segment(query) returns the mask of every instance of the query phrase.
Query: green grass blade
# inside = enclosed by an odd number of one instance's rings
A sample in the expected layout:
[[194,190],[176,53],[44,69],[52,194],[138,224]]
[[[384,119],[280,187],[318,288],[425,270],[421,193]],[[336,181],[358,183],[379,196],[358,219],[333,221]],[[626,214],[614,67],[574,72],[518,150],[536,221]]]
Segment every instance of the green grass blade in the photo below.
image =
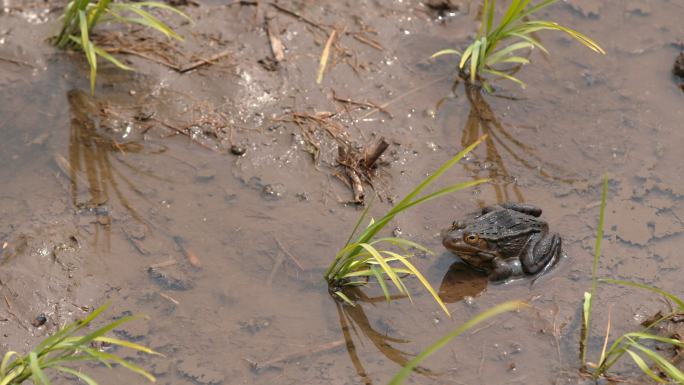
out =
[[352,306],[356,306],[354,302],[347,296],[341,291],[335,291],[335,294],[345,302],[350,305]]
[[167,10],[172,12],[186,19],[187,20],[192,22],[192,19],[185,13],[174,7],[164,3],[152,1],[141,1],[143,2],[132,3],[128,5],[135,7],[141,7],[158,8]]
[[434,58],[445,55],[456,55],[460,56],[463,54],[459,51],[454,49],[444,49],[437,52],[436,52],[430,56],[431,59]]
[[128,66],[127,66],[121,62],[113,56],[104,50],[98,47],[94,46],[94,50],[96,54],[102,57],[116,66],[121,69],[126,70],[132,70],[134,69]]
[[35,385],[49,385],[50,383],[48,379],[42,369],[36,352],[33,351],[29,353],[29,366],[31,370],[31,374],[32,380]]
[[108,7],[111,1],[112,0],[99,0],[92,12],[89,13],[88,22],[88,31],[90,32],[97,23],[100,17],[103,13]]
[[490,66],[498,63],[504,58],[511,54],[515,51],[522,49],[526,49],[526,48],[530,49],[534,48],[534,45],[526,41],[522,41],[508,46],[497,51],[486,58],[485,64]]
[[665,343],[679,347],[684,347],[684,343],[679,340],[673,338],[669,338],[655,335],[649,333],[641,332],[633,332],[625,334],[625,338],[630,338],[654,340],[660,342]]
[[483,5],[481,11],[482,20],[481,21],[477,36],[478,39],[486,34],[487,17],[490,12],[490,4],[489,0],[483,0]]
[[115,362],[131,371],[140,375],[146,378],[151,382],[156,382],[156,378],[152,375],[142,368],[116,355],[102,352],[98,353],[103,356],[108,360]]
[[450,317],[452,317],[446,306],[439,296],[438,294],[427,280],[414,265],[410,263],[407,259],[398,254],[389,251],[385,251],[385,253],[397,259],[407,267],[418,279],[425,288],[432,296],[446,314]]
[[353,237],[361,224],[367,215],[369,210],[372,204],[368,204],[364,209],[361,216],[360,216],[355,225],[346,242],[345,241],[345,246],[349,245],[350,242]]
[[141,17],[138,19],[128,19],[131,21],[154,29],[162,33],[168,37],[174,38],[178,40],[183,40],[183,38],[174,31],[171,28],[149,13],[131,4],[117,4],[117,8],[122,10],[126,10],[132,12],[136,14]]
[[550,53],[548,51],[539,41],[532,37],[527,35],[516,33],[510,33],[511,36],[516,37],[525,41],[531,44],[542,51],[546,54]]
[[651,291],[659,294],[675,302],[679,310],[684,310],[684,301],[678,297],[670,293],[658,288],[647,285],[625,280],[620,280],[604,278],[599,280],[601,282],[609,283],[613,284],[630,286],[639,288]]
[[415,242],[408,240],[396,237],[385,237],[377,239],[369,243],[372,245],[385,242],[398,246],[403,246],[415,248],[433,256],[434,252],[433,251]]
[[404,290],[404,286],[401,282],[399,278],[396,274],[376,249],[372,246],[363,242],[360,246],[368,251],[378,263],[382,268],[384,272],[390,279],[395,285],[399,291],[403,294],[407,294]]
[[400,385],[421,362],[439,350],[456,337],[480,323],[492,317],[502,313],[516,310],[528,305],[524,302],[518,301],[509,301],[486,310],[472,318],[439,340],[422,352],[408,363],[400,370],[390,382],[389,385]]
[[481,50],[480,50],[482,43],[482,39],[475,42],[473,47],[472,54],[470,60],[470,78],[472,83],[475,83],[478,72],[479,63],[479,59]]
[[75,376],[86,383],[88,385],[98,385],[98,383],[91,377],[83,373],[70,368],[59,366],[54,366],[54,369]]
[[636,353],[630,350],[625,351],[630,355],[632,359],[643,372],[650,377],[655,381],[659,383],[667,383],[667,382],[654,373],[642,358]]
[[590,329],[590,318],[592,303],[592,294],[588,292],[584,292],[584,296],[582,316],[582,323],[580,341],[580,359],[582,365],[586,365],[586,352],[588,340]]
[[[489,0],[491,1],[489,9],[487,9],[486,16],[487,17],[486,22],[486,30],[484,34],[482,35],[486,37],[488,33],[492,30],[492,28],[496,6],[496,0]],[[487,8],[485,5],[485,9]]]
[[633,343],[631,346],[636,348],[640,350],[659,367],[671,378],[680,384],[684,383],[684,374],[676,367],[666,359],[659,354],[637,343]]
[[390,303],[391,299],[391,294],[390,296],[389,290],[385,282],[385,280],[382,276],[377,267],[373,265],[371,265],[370,270],[371,272],[376,278],[388,303]]
[[97,60],[93,45],[89,38],[87,18],[85,13],[83,10],[79,10],[78,13],[79,17],[79,21],[81,36],[81,46],[85,54],[90,67],[90,84],[91,94],[94,94],[97,66]]
[[531,63],[529,59],[517,56],[510,56],[499,60],[498,63],[514,63],[524,65]]
[[10,363],[11,357],[16,356],[18,360],[20,357],[18,353],[14,351],[9,351],[4,354],[4,355],[2,360],[0,364],[0,378],[4,377],[7,373],[8,369],[11,368]]
[[491,181],[491,179],[479,179],[479,180],[457,183],[422,197],[406,205],[404,209],[414,206],[432,199],[434,199],[447,194],[465,189],[466,188],[472,187]]
[[465,64],[468,60],[472,54],[474,49],[475,44],[477,44],[479,40],[477,40],[468,46],[461,57],[461,59],[459,63],[459,67],[461,70],[464,69]]
[[526,88],[526,84],[524,82],[517,78],[504,72],[496,70],[489,68],[491,69],[484,69],[483,72],[492,74],[493,75],[510,80],[518,84],[523,88]]
[[147,347],[131,342],[114,338],[101,336],[94,339],[94,341],[97,341],[124,347],[143,352],[148,354],[155,355],[163,355]]
[[84,346],[88,344],[92,341],[119,326],[122,324],[130,321],[139,317],[135,316],[126,316],[118,319],[96,330],[91,333],[80,338],[80,340],[76,343],[80,346]]

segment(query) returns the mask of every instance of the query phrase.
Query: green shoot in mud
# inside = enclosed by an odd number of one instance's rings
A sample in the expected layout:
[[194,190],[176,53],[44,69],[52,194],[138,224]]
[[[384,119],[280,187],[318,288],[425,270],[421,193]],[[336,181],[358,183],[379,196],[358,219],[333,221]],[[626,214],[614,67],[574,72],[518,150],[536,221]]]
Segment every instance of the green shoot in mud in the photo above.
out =
[[[331,292],[349,304],[354,304],[343,291],[344,286],[358,286],[365,285],[371,277],[375,277],[389,303],[391,298],[386,279],[390,280],[401,294],[411,297],[409,292],[401,277],[414,275],[434,298],[446,314],[450,313],[434,289],[420,272],[408,259],[411,255],[407,253],[407,249],[412,247],[422,251],[430,253],[428,249],[414,242],[395,237],[385,237],[375,239],[376,234],[380,231],[398,214],[412,207],[427,201],[441,196],[486,182],[488,178],[454,184],[418,198],[417,195],[483,141],[487,136],[483,136],[441,166],[436,172],[425,179],[401,201],[377,221],[371,219],[368,225],[353,243],[351,241],[358,228],[365,218],[369,208],[366,208],[353,229],[346,244],[337,254],[324,276],[329,285]],[[387,245],[396,247],[402,250],[403,255],[393,251],[378,248],[379,245]],[[395,266],[399,262],[399,267]]]
[[389,383],[389,385],[400,385],[420,363],[446,345],[453,339],[482,322],[490,318],[505,312],[515,311],[527,306],[527,302],[515,301],[509,301],[490,308],[482,312],[461,325],[450,333],[440,339],[422,352],[401,369]]
[[125,3],[127,2],[113,2],[109,0],[72,0],[68,4],[63,15],[63,25],[60,32],[53,40],[53,44],[59,48],[79,48],[84,52],[90,68],[90,81],[91,95],[94,91],[97,69],[97,57],[101,57],[123,70],[133,70],[103,49],[95,45],[91,38],[93,28],[100,22],[115,21],[122,24],[137,24],[157,30],[167,36],[180,40],[183,39],[174,30],[144,9],[145,8],[157,8],[171,11],[189,20],[188,16],[175,8],[160,2],[148,1]]
[[[671,345],[677,349],[684,348],[684,343],[678,339],[660,336],[647,332],[659,324],[680,315],[684,312],[684,300],[672,294],[657,288],[642,284],[621,280],[597,278],[598,263],[601,252],[601,241],[603,234],[604,217],[608,188],[608,179],[607,174],[604,179],[601,204],[592,272],[592,281],[591,292],[584,292],[583,319],[580,343],[580,356],[584,371],[590,372],[589,367],[594,368],[591,374],[594,379],[605,376],[612,366],[627,353],[643,373],[658,383],[669,383],[653,370],[652,366],[657,367],[660,371],[678,384],[684,384],[684,374],[669,360],[641,342],[660,343]],[[586,353],[591,325],[591,318],[596,289],[598,282],[608,283],[635,287],[650,291],[661,295],[673,302],[676,306],[667,314],[661,316],[656,320],[648,325],[643,331],[627,333],[617,338],[608,349],[608,344],[610,325],[610,316],[608,323],[607,331],[604,337],[604,344],[597,364],[586,361]],[[650,359],[651,365],[646,361]]]
[[94,342],[114,345],[132,349],[149,354],[160,354],[148,348],[131,342],[105,336],[105,334],[124,323],[136,318],[132,316],[122,317],[85,335],[76,335],[85,328],[100,314],[109,306],[105,305],[93,311],[87,318],[65,326],[51,336],[45,339],[29,353],[22,356],[13,350],[5,353],[0,365],[0,385],[18,385],[29,379],[36,385],[50,385],[46,370],[51,369],[65,374],[74,376],[89,385],[97,385],[96,381],[84,372],[64,366],[64,364],[93,362],[102,364],[109,368],[114,364],[118,364],[146,378],[151,382],[155,382],[155,377],[140,367],[114,354],[103,352],[92,346]]
[[[491,92],[491,88],[487,80],[483,78],[484,74],[513,81],[524,88],[526,84],[513,75],[521,66],[529,63],[529,58],[515,54],[521,50],[530,50],[536,47],[545,53],[549,52],[533,35],[536,31],[545,30],[554,30],[564,32],[597,53],[605,54],[604,50],[590,38],[576,31],[560,25],[556,22],[540,20],[530,20],[529,17],[540,10],[556,2],[558,0],[545,0],[535,5],[530,5],[531,0],[512,0],[504,15],[499,21],[499,25],[494,25],[494,18],[496,7],[496,0],[483,0],[481,25],[475,40],[463,52],[453,49],[442,50],[432,55],[434,57],[451,54],[460,56],[459,68],[463,78],[474,84],[479,80],[487,91]],[[502,69],[502,65],[514,65]]]

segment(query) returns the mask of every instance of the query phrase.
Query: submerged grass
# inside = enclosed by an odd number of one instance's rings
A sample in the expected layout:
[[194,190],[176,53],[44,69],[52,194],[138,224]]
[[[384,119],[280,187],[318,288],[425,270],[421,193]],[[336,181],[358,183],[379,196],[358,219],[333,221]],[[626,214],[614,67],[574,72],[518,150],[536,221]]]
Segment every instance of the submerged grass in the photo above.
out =
[[50,382],[46,373],[48,369],[74,376],[88,385],[97,385],[96,381],[86,373],[63,365],[75,363],[83,363],[90,362],[102,364],[111,369],[113,364],[118,364],[144,377],[151,382],[155,382],[156,378],[142,368],[114,354],[104,352],[94,347],[93,343],[103,343],[132,349],[149,354],[160,354],[144,346],[127,341],[105,336],[105,334],[124,323],[136,318],[132,316],[122,317],[85,335],[76,335],[87,326],[110,305],[104,305],[94,311],[84,319],[65,326],[54,334],[46,338],[31,351],[23,356],[13,350],[5,353],[0,364],[0,385],[18,385],[29,379],[36,385],[49,385]]
[[[486,90],[491,91],[491,87],[483,75],[491,75],[497,78],[505,78],[525,87],[525,83],[513,75],[521,66],[530,63],[529,58],[518,55],[519,51],[537,48],[546,53],[549,53],[533,33],[542,30],[554,30],[563,32],[598,53],[605,54],[604,50],[590,38],[572,29],[562,26],[555,22],[542,20],[530,20],[531,16],[542,9],[556,2],[558,0],[545,0],[534,5],[530,4],[532,0],[512,0],[498,24],[494,25],[494,17],[496,9],[496,0],[483,0],[481,25],[475,40],[463,51],[452,49],[446,49],[435,53],[431,57],[436,57],[444,55],[455,55],[460,56],[459,68],[464,78],[468,79],[473,84],[480,80]],[[501,65],[514,65],[503,69]]]
[[[608,178],[606,174],[603,184],[599,223],[597,231],[592,277],[591,291],[584,293],[582,332],[580,342],[580,356],[584,371],[591,373],[592,377],[596,379],[607,374],[611,367],[627,354],[642,372],[657,383],[670,383],[651,368],[656,367],[671,380],[678,384],[684,384],[684,374],[669,360],[651,348],[646,346],[643,342],[667,344],[680,349],[684,347],[684,343],[678,339],[660,336],[649,332],[655,326],[684,312],[684,300],[661,289],[646,285],[629,281],[610,279],[598,279],[597,271],[601,250],[601,242],[603,235],[604,216],[608,190]],[[672,311],[656,320],[639,332],[632,332],[621,335],[608,347],[610,324],[609,318],[603,349],[601,351],[598,363],[587,362],[586,355],[596,289],[598,282],[621,285],[625,285],[650,291],[663,296],[670,300],[676,305]]]
[[175,8],[164,3],[153,1],[129,2],[113,2],[109,0],[73,0],[68,3],[62,16],[63,22],[60,32],[53,40],[53,44],[59,48],[78,48],[83,51],[90,67],[90,83],[91,95],[94,91],[96,78],[98,57],[102,57],[124,71],[132,69],[104,50],[96,46],[92,41],[91,36],[93,28],[100,22],[114,21],[123,24],[136,24],[151,28],[160,32],[167,36],[180,40],[183,39],[174,30],[144,9],[154,8],[168,10],[189,20],[191,19],[184,13]]
[[[353,229],[345,245],[336,255],[324,276],[332,293],[349,304],[354,304],[343,291],[345,286],[358,286],[365,285],[371,277],[375,277],[389,303],[391,298],[390,289],[386,283],[387,278],[401,294],[411,297],[403,280],[405,276],[415,276],[432,296],[446,314],[450,313],[434,289],[420,272],[408,259],[412,256],[407,252],[410,247],[429,253],[428,249],[414,242],[396,237],[374,238],[396,215],[412,207],[438,197],[486,182],[489,179],[482,179],[450,185],[435,192],[418,197],[421,191],[433,183],[445,172],[482,142],[487,136],[483,136],[441,166],[431,175],[424,180],[411,192],[381,218],[377,220],[371,219],[368,225],[355,240],[351,242],[358,229],[368,213],[368,208],[366,208]],[[395,247],[401,250],[401,253],[386,249],[386,246]]]

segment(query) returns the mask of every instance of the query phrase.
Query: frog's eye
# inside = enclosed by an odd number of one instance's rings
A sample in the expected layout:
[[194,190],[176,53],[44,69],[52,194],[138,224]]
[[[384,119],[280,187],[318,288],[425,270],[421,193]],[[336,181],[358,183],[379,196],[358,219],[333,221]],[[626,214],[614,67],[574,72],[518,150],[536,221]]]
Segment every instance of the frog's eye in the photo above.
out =
[[473,245],[477,244],[479,240],[479,236],[477,234],[473,233],[469,233],[469,234],[464,235],[464,241],[469,244]]

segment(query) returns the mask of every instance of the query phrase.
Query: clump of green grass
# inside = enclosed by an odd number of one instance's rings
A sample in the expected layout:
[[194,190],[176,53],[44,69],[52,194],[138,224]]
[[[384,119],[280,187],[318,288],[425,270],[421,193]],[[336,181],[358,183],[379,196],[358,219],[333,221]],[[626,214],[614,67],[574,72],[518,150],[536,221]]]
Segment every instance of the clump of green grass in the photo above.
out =
[[[367,214],[369,208],[366,208],[353,229],[345,245],[336,255],[324,276],[332,293],[349,304],[354,304],[343,291],[344,286],[358,286],[365,285],[371,277],[375,277],[389,303],[391,298],[386,279],[390,281],[402,295],[411,296],[401,277],[410,276],[415,276],[434,298],[446,314],[450,313],[434,289],[416,267],[408,260],[411,256],[408,252],[408,248],[413,248],[430,253],[428,249],[414,242],[396,237],[374,238],[378,233],[398,214],[412,207],[438,197],[486,182],[488,178],[454,184],[443,188],[435,192],[418,197],[421,191],[433,183],[445,172],[483,141],[487,136],[483,136],[444,164],[434,173],[421,182],[418,186],[381,218],[377,220],[371,219],[368,225],[355,240],[351,241]],[[401,250],[401,253],[385,248],[385,246],[395,247]]]
[[443,347],[453,339],[482,322],[501,313],[518,310],[529,305],[525,302],[519,301],[509,301],[490,308],[482,312],[461,325],[450,333],[440,339],[422,352],[402,368],[389,383],[389,385],[401,385],[410,374],[420,363]]
[[59,48],[79,48],[84,52],[90,67],[90,83],[91,93],[94,93],[97,69],[97,61],[99,56],[124,70],[132,69],[101,48],[97,47],[91,40],[92,30],[100,22],[114,21],[123,24],[136,24],[151,28],[160,32],[169,37],[182,40],[182,37],[166,24],[148,12],[145,8],[154,8],[168,10],[189,20],[191,19],[184,13],[175,8],[164,3],[152,1],[130,2],[113,2],[109,0],[71,0],[66,7],[62,16],[63,24],[60,32],[53,40],[53,44]]
[[122,317],[85,335],[76,334],[89,326],[92,321],[109,306],[105,305],[94,311],[84,319],[65,326],[53,335],[48,337],[26,355],[21,355],[13,350],[5,353],[0,364],[0,385],[18,385],[29,379],[36,385],[50,385],[46,370],[53,370],[76,377],[89,385],[97,385],[96,381],[84,372],[63,365],[89,362],[100,363],[111,369],[113,364],[117,364],[143,376],[151,382],[155,382],[155,377],[140,367],[114,354],[103,352],[94,347],[92,343],[103,343],[132,349],[149,354],[160,354],[148,348],[128,341],[105,336],[105,334],[124,323],[136,318],[132,316]]
[[558,0],[544,0],[535,5],[531,5],[531,0],[512,0],[504,15],[495,26],[494,22],[496,6],[496,0],[483,0],[481,25],[475,40],[463,52],[453,49],[446,49],[433,54],[432,58],[444,55],[451,54],[460,56],[459,68],[463,77],[470,82],[474,84],[479,81],[487,91],[491,91],[491,87],[483,75],[491,75],[497,78],[505,78],[525,87],[525,83],[513,75],[521,66],[530,63],[529,58],[518,55],[519,51],[537,48],[544,52],[548,53],[545,47],[534,37],[534,33],[541,30],[554,30],[563,32],[598,53],[605,54],[604,50],[590,38],[572,29],[562,26],[555,22],[540,20],[530,20],[531,16],[542,9],[556,2]]
[[[659,383],[669,383],[652,370],[653,365],[678,384],[684,384],[684,373],[663,356],[644,344],[644,342],[668,344],[680,349],[684,347],[684,343],[677,339],[659,336],[649,332],[655,326],[684,312],[684,301],[680,298],[663,290],[650,286],[628,281],[611,279],[598,279],[597,272],[600,255],[608,187],[608,179],[607,174],[604,179],[593,266],[591,292],[584,292],[583,320],[580,344],[580,356],[584,371],[591,373],[594,379],[605,376],[612,366],[616,363],[627,353],[640,370],[649,377]],[[589,363],[586,359],[586,353],[591,325],[591,319],[596,288],[599,282],[631,286],[650,291],[661,295],[672,301],[676,305],[671,312],[657,319],[640,332],[632,332],[621,335],[608,347],[610,325],[609,321],[598,363]]]

